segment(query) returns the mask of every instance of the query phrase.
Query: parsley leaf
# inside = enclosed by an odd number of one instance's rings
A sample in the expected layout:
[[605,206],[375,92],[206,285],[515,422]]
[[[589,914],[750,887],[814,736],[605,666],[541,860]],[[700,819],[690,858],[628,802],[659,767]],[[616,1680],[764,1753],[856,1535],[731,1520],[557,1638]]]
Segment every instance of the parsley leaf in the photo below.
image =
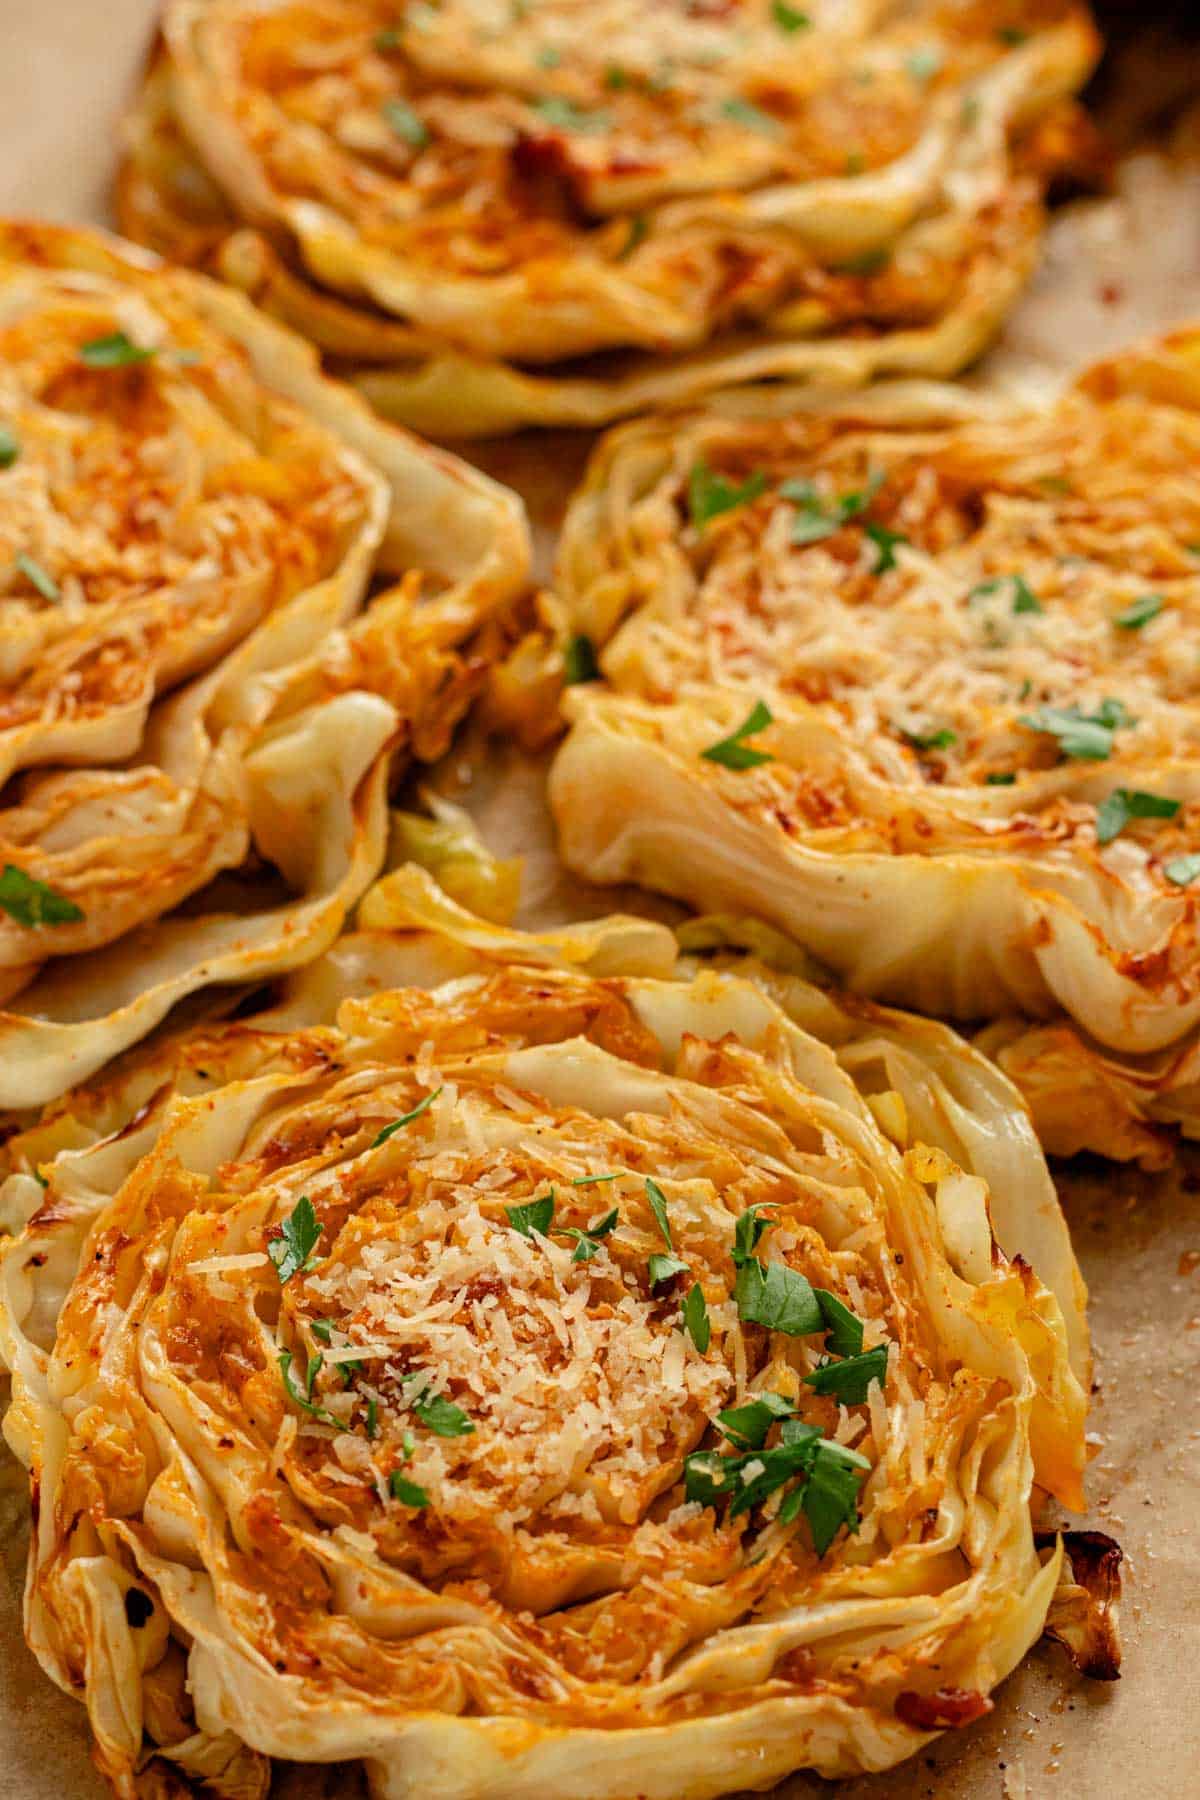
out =
[[384,102],[381,111],[383,118],[393,132],[414,149],[422,149],[428,144],[430,136],[427,126],[410,104],[402,98],[394,97]]
[[644,214],[635,214],[630,217],[627,237],[616,255],[615,261],[623,261],[630,257],[646,238],[649,232],[649,222]]
[[1114,840],[1132,819],[1170,819],[1180,810],[1180,801],[1144,791],[1120,787],[1111,792],[1097,809],[1096,820],[1097,843],[1104,845]]
[[277,1272],[281,1285],[285,1285],[294,1275],[311,1267],[313,1252],[321,1234],[322,1227],[309,1197],[305,1195],[300,1198],[292,1212],[281,1224],[281,1237],[271,1240],[267,1246],[268,1254]]
[[[824,1438],[817,1447],[807,1478],[801,1490],[799,1503],[808,1519],[817,1556],[823,1557],[843,1524],[851,1532],[858,1531],[858,1497],[862,1471],[871,1467],[866,1459],[856,1452]],[[787,1501],[779,1514],[786,1524]],[[797,1507],[789,1515],[794,1518]]]
[[531,1237],[535,1231],[543,1236],[548,1236],[552,1224],[555,1206],[554,1191],[552,1187],[548,1194],[525,1204],[504,1208],[512,1228],[527,1237]]
[[609,1212],[584,1230],[574,1227],[562,1227],[562,1234],[574,1238],[577,1244],[571,1261],[578,1263],[591,1260],[601,1248],[601,1241],[614,1230],[619,1220],[619,1210],[615,1207]]
[[389,1490],[392,1498],[413,1509],[422,1509],[430,1505],[430,1497],[426,1489],[404,1476],[400,1470],[394,1469],[389,1474]]
[[410,1111],[383,1128],[372,1142],[370,1149],[378,1148],[397,1132],[421,1116],[433,1103],[444,1089],[440,1086],[429,1093]]
[[900,735],[909,746],[919,751],[947,748],[957,742],[957,734],[949,728],[941,728],[929,733],[920,733],[911,731],[905,728],[900,728]]
[[736,1267],[740,1267],[751,1258],[761,1238],[776,1222],[774,1218],[763,1218],[759,1216],[764,1207],[764,1203],[754,1203],[740,1214],[736,1222],[732,1259]]
[[750,1257],[738,1270],[735,1285],[735,1294],[740,1318],[745,1322],[761,1324],[769,1329],[792,1335],[805,1335],[822,1330],[822,1312],[812,1286],[803,1275],[784,1264],[773,1262],[765,1265]]
[[985,777],[985,784],[991,786],[1010,786],[1015,784],[1016,778],[1015,771],[990,771]]
[[84,918],[84,913],[72,900],[32,877],[18,866],[8,863],[0,874],[0,908],[17,922],[28,927],[51,926],[75,922]]
[[298,1387],[292,1374],[293,1357],[291,1351],[281,1351],[278,1360],[283,1386],[289,1398],[304,1411],[325,1423],[337,1426],[341,1423],[328,1411],[314,1404],[311,1399],[316,1375],[322,1365],[323,1358],[319,1355],[309,1358],[306,1369],[304,1389]]
[[995,595],[1009,589],[1012,597],[1012,613],[1017,614],[1043,614],[1044,608],[1022,574],[1014,573],[990,578],[973,586],[968,593],[968,603]]
[[678,1276],[689,1272],[687,1263],[672,1254],[653,1253],[648,1260],[648,1272],[652,1289]]
[[704,749],[700,754],[703,759],[715,762],[731,770],[742,771],[773,761],[773,755],[747,745],[743,740],[760,732],[773,723],[773,716],[763,700],[758,700],[743,723],[727,737]]
[[722,101],[720,111],[723,116],[733,122],[769,135],[778,135],[781,130],[781,122],[768,112],[741,96],[731,96]]
[[366,1434],[369,1440],[374,1440],[378,1435],[378,1401],[373,1397],[368,1400],[366,1422]]
[[472,1434],[476,1429],[464,1410],[442,1395],[430,1393],[427,1387],[410,1401],[411,1409],[420,1423],[439,1437],[456,1438]]
[[822,1288],[815,1288],[814,1292],[820,1308],[829,1346],[839,1356],[848,1357],[856,1355],[863,1349],[863,1325],[861,1320],[852,1312],[832,1293]]
[[604,86],[611,91],[618,91],[626,89],[630,84],[629,75],[623,66],[615,63],[611,63],[606,66],[604,74]]
[[7,469],[13,465],[19,457],[21,449],[20,441],[12,430],[6,426],[0,425],[0,470]]
[[650,1207],[669,1251],[674,1249],[668,1217],[666,1198],[658,1184],[648,1176],[645,1180],[645,1188]]
[[767,479],[763,470],[755,471],[739,485],[714,472],[705,459],[699,458],[689,472],[687,487],[688,508],[692,524],[698,529],[703,529],[711,519],[748,503],[759,497],[766,489]]
[[811,19],[806,12],[794,8],[784,0],[772,0],[771,16],[777,27],[790,34],[811,28]]
[[827,538],[866,510],[887,478],[884,471],[875,471],[870,474],[863,489],[824,500],[813,482],[805,478],[793,478],[780,485],[780,497],[794,504],[797,509],[791,532],[791,542],[795,545],[809,544]]
[[586,634],[577,634],[571,638],[566,647],[563,660],[565,685],[574,685],[595,680],[600,673],[594,645]]
[[887,1348],[885,1344],[863,1353],[849,1355],[840,1360],[826,1362],[802,1378],[816,1393],[835,1397],[841,1404],[852,1405],[865,1401],[870,1383],[875,1379],[883,1386],[885,1382],[888,1356]]
[[865,534],[876,546],[878,554],[870,573],[877,576],[898,566],[894,548],[898,544],[908,544],[909,540],[905,534],[893,531],[884,525],[869,521],[864,527]]
[[941,70],[944,60],[942,53],[937,47],[926,46],[918,49],[908,56],[905,66],[908,72],[915,81],[925,83],[932,79]]
[[1043,705],[1034,714],[1020,715],[1018,722],[1030,730],[1056,737],[1063,757],[1090,760],[1106,760],[1111,753],[1116,729],[1135,723],[1119,699],[1105,698],[1095,714],[1082,714],[1078,707],[1058,708]]
[[687,1293],[681,1308],[681,1326],[685,1333],[690,1336],[697,1351],[702,1355],[706,1354],[710,1344],[711,1330],[703,1287],[696,1281]]
[[140,364],[153,358],[157,354],[155,349],[138,346],[121,330],[87,342],[80,348],[79,360],[91,369],[111,369]]
[[1175,885],[1186,886],[1200,876],[1200,854],[1192,853],[1171,860],[1163,865],[1163,874]]
[[602,1183],[607,1183],[619,1179],[619,1172],[593,1174],[572,1179],[571,1186],[584,1186]]
[[1165,603],[1163,596],[1157,593],[1147,593],[1135,599],[1113,617],[1113,624],[1118,628],[1129,631],[1141,629],[1163,610]]
[[26,552],[19,552],[14,559],[15,568],[22,573],[40,595],[48,601],[57,602],[61,597],[60,589],[57,583],[40,562]]
[[590,133],[601,132],[608,129],[610,123],[608,114],[602,111],[587,111],[578,107],[565,96],[548,95],[532,100],[531,106],[549,126],[557,130]]
[[373,39],[373,48],[382,53],[387,53],[400,47],[403,41],[403,31],[397,27],[388,27],[376,33]]
[[741,1450],[761,1449],[772,1425],[777,1420],[794,1417],[795,1409],[793,1403],[777,1392],[766,1390],[744,1405],[719,1412],[716,1421],[723,1434]]

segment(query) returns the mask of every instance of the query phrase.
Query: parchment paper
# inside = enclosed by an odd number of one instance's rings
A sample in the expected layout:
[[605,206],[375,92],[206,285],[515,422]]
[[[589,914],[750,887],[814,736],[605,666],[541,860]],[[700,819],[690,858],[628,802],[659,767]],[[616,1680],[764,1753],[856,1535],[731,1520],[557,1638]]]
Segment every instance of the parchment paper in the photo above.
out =
[[[1097,1364],[1087,1522],[1118,1537],[1125,1549],[1124,1674],[1117,1685],[1083,1683],[1054,1646],[1039,1647],[998,1693],[993,1714],[889,1775],[831,1786],[802,1776],[779,1790],[779,1800],[836,1794],[838,1800],[1090,1800],[1113,1794],[1160,1800],[1200,1795],[1200,1207],[1200,1155],[1154,1179],[1097,1163],[1062,1166],[1055,1172],[1089,1287]],[[1200,164],[1183,171],[1144,151],[1123,166],[1115,199],[1080,203],[1053,226],[1041,275],[982,375],[1023,391],[1042,387],[1052,374],[1156,327],[1200,314]],[[153,0],[0,0],[0,212],[104,222],[114,121],[150,35]],[[24,1478],[9,1460],[0,1467],[0,1535],[10,1580],[0,1580],[0,1797],[4,1800],[104,1800],[88,1758],[84,1710],[50,1685],[23,1646],[17,1600],[27,1505]],[[567,882],[555,862],[542,797],[542,766],[504,750],[483,756],[464,746],[437,775],[438,785],[462,797],[496,849],[525,854],[524,914],[530,924],[633,904],[665,916],[664,904]],[[484,447],[476,459],[526,494],[537,530],[543,575],[566,493],[587,452],[585,440],[555,435]],[[1123,82],[1109,82],[1110,103],[1128,140],[1156,126],[1155,92],[1200,92],[1196,65],[1179,46],[1142,28]],[[365,1790],[355,1769],[280,1772],[277,1800],[359,1800]]]

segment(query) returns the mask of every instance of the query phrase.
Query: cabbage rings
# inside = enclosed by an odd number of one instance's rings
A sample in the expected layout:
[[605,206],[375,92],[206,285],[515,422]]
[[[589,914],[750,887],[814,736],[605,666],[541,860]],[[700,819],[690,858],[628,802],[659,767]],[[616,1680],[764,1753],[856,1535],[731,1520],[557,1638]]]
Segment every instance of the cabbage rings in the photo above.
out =
[[[497,616],[526,576],[526,529],[517,499],[452,459],[379,422],[356,396],[319,375],[311,348],[257,313],[241,295],[95,233],[3,223],[0,227],[0,753],[0,1107],[44,1103],[150,1029],[175,1001],[205,985],[277,973],[323,951],[384,860],[388,754],[437,755],[502,645]],[[353,624],[374,575],[404,576]],[[246,883],[219,886],[235,870]]]
[[1035,260],[1047,180],[1088,153],[1073,102],[1098,51],[1088,9],[1069,0],[1013,0],[999,25],[994,7],[818,0],[802,9],[770,0],[701,7],[674,0],[548,0],[517,8],[502,0],[167,0],[161,49],[127,129],[118,205],[123,230],[175,259],[210,268],[295,326],[353,375],[381,412],[441,436],[485,436],[528,424],[593,425],[732,385],[782,377],[858,384],[883,371],[952,374],[982,350],[1014,302]]
[[974,1719],[1047,1622],[1090,1664],[1086,1576],[1057,1540],[1035,1544],[1037,1491],[1080,1506],[1088,1357],[1082,1290],[1051,1180],[1006,1078],[944,1026],[836,998],[731,949],[680,956],[665,926],[616,917],[533,938],[474,918],[409,864],[371,890],[354,933],[293,978],[275,1011],[144,1045],[7,1143],[0,1341],[14,1383],[6,1435],[31,1472],[38,1505],[27,1592],[27,1635],[48,1674],[88,1703],[98,1763],[119,1796],[174,1793],[179,1776],[226,1800],[265,1794],[270,1759],[363,1761],[379,1798],[626,1794],[694,1800],[810,1767],[831,1775],[890,1767],[942,1728]]
[[1200,1024],[1200,712],[1195,701],[1200,620],[1200,332],[1190,330],[1091,369],[1064,397],[1036,410],[934,384],[884,384],[849,402],[783,394],[613,433],[602,445],[566,522],[557,586],[574,634],[573,673],[603,676],[568,690],[572,728],[551,775],[551,799],[566,863],[595,881],[637,881],[706,909],[758,915],[800,943],[854,991],[960,1019],[1066,1015],[1098,1046],[1136,1059],[1184,1045]]

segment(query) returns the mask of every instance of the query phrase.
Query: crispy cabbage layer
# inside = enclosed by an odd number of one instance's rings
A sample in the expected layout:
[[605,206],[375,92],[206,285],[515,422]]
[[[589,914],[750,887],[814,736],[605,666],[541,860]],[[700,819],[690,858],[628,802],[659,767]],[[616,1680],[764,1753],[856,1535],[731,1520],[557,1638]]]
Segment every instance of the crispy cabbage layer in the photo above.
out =
[[1103,1046],[1138,1055],[1181,1043],[1200,1021],[1200,718],[1195,701],[1200,612],[1200,336],[1189,331],[1090,370],[1069,393],[1037,410],[930,384],[882,385],[853,401],[783,394],[616,432],[600,447],[567,521],[557,572],[578,676],[598,654],[600,678],[568,689],[572,728],[551,775],[551,802],[568,866],[598,881],[636,880],[708,909],[758,914],[800,942],[857,992],[966,1019],[1065,1012]]
[[162,49],[127,128],[119,200],[123,229],[179,260],[200,263],[247,290],[349,366],[381,411],[442,435],[484,435],[530,423],[593,424],[733,383],[784,377],[860,382],[881,371],[954,372],[981,349],[1016,298],[1036,255],[1042,194],[1052,173],[1087,159],[1086,134],[1071,105],[1098,49],[1087,9],[1068,0],[1016,0],[1010,5],[818,1],[804,10],[766,0],[700,8],[674,0],[547,0],[513,9],[508,0],[452,0],[438,7],[374,0],[175,0],[165,8]]
[[1045,1164],[1014,1091],[995,1067],[942,1025],[835,998],[742,952],[679,949],[665,926],[616,917],[533,938],[471,916],[410,864],[371,890],[354,933],[290,981],[273,1011],[143,1045],[6,1143],[0,1342],[14,1382],[5,1433],[30,1470],[38,1503],[27,1596],[27,1634],[46,1671],[88,1703],[99,1765],[121,1796],[184,1780],[226,1800],[265,1793],[270,1760],[364,1759],[375,1796],[708,1796],[810,1767],[831,1775],[890,1767],[944,1727],[973,1719],[1046,1624],[1110,1674],[1116,1552],[1107,1553],[1104,1647],[1090,1619],[1085,1556],[1033,1537],[1038,1493],[1080,1506],[1088,1359],[1082,1288]]
[[[47,1101],[154,1025],[175,1001],[202,985],[277,972],[325,949],[384,858],[386,754],[437,755],[503,643],[494,617],[524,581],[527,539],[518,501],[480,475],[374,419],[360,399],[320,375],[310,349],[228,290],[98,234],[0,223],[0,1002],[0,1106]],[[249,887],[222,887],[218,878],[250,869]],[[355,618],[378,578],[387,583],[369,611]]]

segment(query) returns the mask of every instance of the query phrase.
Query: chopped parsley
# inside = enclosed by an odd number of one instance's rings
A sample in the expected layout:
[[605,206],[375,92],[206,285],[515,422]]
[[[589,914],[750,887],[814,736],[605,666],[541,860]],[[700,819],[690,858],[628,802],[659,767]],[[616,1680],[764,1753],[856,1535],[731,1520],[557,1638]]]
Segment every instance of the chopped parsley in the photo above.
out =
[[719,764],[731,770],[742,771],[759,766],[774,760],[770,753],[758,750],[746,744],[744,740],[760,732],[773,723],[773,716],[764,702],[759,699],[741,725],[730,735],[700,752],[702,758]]
[[771,15],[773,21],[778,28],[789,34],[811,28],[811,19],[808,14],[787,4],[787,0],[772,0]]
[[736,1222],[734,1245],[731,1255],[736,1267],[741,1267],[752,1255],[764,1233],[775,1223],[775,1219],[759,1217],[765,1203],[754,1203],[740,1214]]
[[377,32],[373,40],[373,45],[376,50],[385,53],[392,51],[400,47],[403,41],[403,30],[398,27],[390,27]]
[[879,273],[888,266],[891,260],[891,251],[882,245],[865,250],[856,256],[838,262],[833,265],[835,273],[858,277],[867,277]]
[[574,685],[596,680],[600,672],[594,646],[590,637],[582,633],[572,636],[566,647],[563,660],[565,685]]
[[76,922],[84,918],[84,913],[71,899],[32,877],[18,866],[8,863],[0,874],[0,908],[18,923],[30,927],[53,926]]
[[124,331],[118,331],[87,342],[82,346],[79,353],[80,361],[86,366],[93,369],[112,369],[130,366],[146,362],[156,355],[156,349],[139,346],[132,341]]
[[298,1201],[291,1214],[283,1220],[280,1237],[267,1243],[268,1254],[277,1272],[281,1285],[285,1285],[293,1276],[312,1267],[313,1253],[320,1237],[322,1228],[309,1197],[305,1194]]
[[869,1351],[845,1356],[842,1360],[825,1362],[802,1378],[816,1393],[832,1396],[842,1404],[851,1405],[865,1402],[871,1381],[878,1381],[882,1389],[886,1379],[888,1354],[886,1344]]
[[645,1180],[645,1189],[650,1207],[669,1251],[673,1251],[674,1247],[669,1223],[666,1198],[658,1184],[648,1176]]
[[61,597],[60,587],[40,562],[26,552],[19,552],[14,559],[15,568],[26,578],[40,595],[48,601],[57,602]]
[[884,472],[877,471],[869,475],[864,488],[825,501],[812,481],[805,478],[793,478],[781,484],[779,491],[781,498],[794,504],[797,509],[791,532],[791,542],[797,546],[824,540],[862,513],[868,508],[886,478]]
[[819,1429],[789,1417],[782,1422],[780,1444],[770,1449],[754,1449],[727,1457],[715,1452],[695,1452],[685,1460],[685,1491],[687,1500],[714,1507],[728,1500],[730,1518],[756,1507],[798,1477],[802,1479],[784,1498],[777,1517],[781,1523],[791,1523],[803,1510],[810,1524],[816,1553],[823,1556],[842,1525],[855,1532],[858,1524],[858,1492],[862,1472],[871,1468],[866,1458],[823,1437]]
[[374,1440],[378,1435],[378,1401],[372,1397],[368,1399],[366,1421],[366,1434],[369,1440]]
[[928,733],[921,733],[901,728],[900,735],[909,746],[919,751],[938,750],[948,748],[957,741],[957,735],[951,728],[941,728]]
[[701,531],[713,518],[757,499],[766,490],[767,478],[763,471],[754,471],[742,484],[737,484],[714,472],[702,457],[693,465],[688,478],[687,492],[688,508],[692,524]]
[[681,1326],[684,1332],[690,1336],[697,1351],[702,1355],[706,1354],[710,1344],[711,1330],[703,1287],[696,1281],[688,1291],[681,1308]]
[[1163,865],[1163,874],[1175,885],[1186,886],[1200,876],[1200,854],[1192,853],[1171,860]]
[[1065,757],[1088,760],[1106,760],[1111,753],[1116,730],[1135,722],[1119,699],[1105,698],[1095,713],[1083,714],[1076,705],[1068,708],[1042,707],[1032,714],[1020,716],[1019,723],[1031,730],[1056,737],[1061,754]]
[[308,1359],[303,1388],[298,1387],[292,1373],[293,1358],[291,1351],[281,1351],[278,1360],[283,1386],[288,1396],[299,1408],[325,1423],[340,1427],[340,1422],[331,1413],[312,1402],[315,1378],[323,1363],[323,1357],[319,1354]]
[[985,784],[992,786],[1010,786],[1015,784],[1016,778],[1015,771],[991,771],[985,777]]
[[756,131],[776,136],[781,130],[781,122],[772,115],[743,97],[733,96],[723,100],[720,110],[723,116],[731,121]]
[[1030,34],[1026,29],[1014,26],[1003,26],[996,29],[996,36],[1002,43],[1015,48],[1026,42]]
[[1041,614],[1045,610],[1022,574],[1015,573],[987,579],[971,588],[968,594],[968,603],[995,595],[1007,589],[1011,592],[1013,614]]
[[627,237],[617,254],[616,260],[622,261],[628,258],[648,236],[649,222],[644,214],[635,214],[630,217]]
[[1097,842],[1103,846],[1118,837],[1129,822],[1135,819],[1170,819],[1178,813],[1181,803],[1177,800],[1144,791],[1120,787],[1111,792],[1097,809],[1096,820]]
[[575,1227],[562,1227],[562,1234],[574,1239],[576,1244],[572,1259],[574,1263],[590,1261],[598,1252],[604,1239],[614,1230],[619,1221],[619,1210],[615,1207],[599,1219],[589,1224],[585,1230]]
[[608,114],[602,111],[589,111],[580,108],[565,96],[547,95],[535,99],[529,104],[552,129],[571,132],[595,133],[607,130],[610,122]]
[[430,1505],[430,1497],[426,1489],[409,1479],[399,1469],[393,1469],[388,1476],[389,1491],[392,1498],[413,1509],[422,1509]]
[[536,62],[538,67],[549,70],[557,68],[561,64],[562,58],[560,50],[553,46],[547,45],[537,53]]
[[673,1254],[653,1253],[648,1260],[648,1271],[651,1289],[689,1272],[687,1263]]
[[1131,631],[1140,629],[1161,613],[1165,604],[1162,594],[1150,592],[1136,598],[1113,617],[1113,624],[1123,630]]
[[427,1386],[419,1393],[410,1399],[411,1408],[418,1421],[437,1436],[445,1438],[456,1438],[473,1434],[475,1427],[464,1410],[442,1395],[431,1393]]
[[776,1421],[794,1416],[795,1410],[793,1403],[774,1391],[766,1390],[742,1405],[718,1413],[716,1422],[726,1438],[741,1450],[761,1449],[772,1426]]
[[619,1172],[606,1173],[608,1172],[572,1178],[571,1186],[584,1186],[609,1182],[619,1179]]
[[735,1285],[735,1296],[740,1318],[745,1322],[761,1324],[768,1329],[798,1336],[821,1331],[823,1324],[821,1309],[815,1293],[806,1277],[782,1263],[774,1262],[764,1264],[752,1257],[745,1260],[738,1269]]
[[864,528],[865,535],[875,544],[878,554],[870,573],[877,576],[889,571],[897,566],[895,548],[896,544],[908,544],[909,540],[905,534],[893,531],[884,525],[868,521]]
[[419,115],[407,101],[397,96],[384,102],[381,111],[384,120],[395,134],[414,149],[424,148],[429,142],[430,135],[427,127]]
[[930,81],[941,70],[944,60],[943,54],[937,47],[925,46],[914,51],[906,60],[906,68],[913,80],[923,83]]
[[20,454],[21,448],[20,442],[16,435],[9,427],[0,425],[0,470],[10,468],[17,460]]
[[525,1204],[504,1208],[511,1226],[522,1235],[530,1237],[536,1232],[543,1236],[548,1236],[552,1224],[555,1207],[555,1196],[552,1188],[548,1194]]
[[371,1144],[370,1148],[374,1149],[382,1145],[392,1136],[426,1112],[443,1090],[441,1085],[427,1094],[413,1109],[392,1122],[381,1130]]
[[606,68],[604,74],[604,86],[611,91],[620,91],[626,89],[630,84],[630,79],[628,73],[620,64],[610,63]]

